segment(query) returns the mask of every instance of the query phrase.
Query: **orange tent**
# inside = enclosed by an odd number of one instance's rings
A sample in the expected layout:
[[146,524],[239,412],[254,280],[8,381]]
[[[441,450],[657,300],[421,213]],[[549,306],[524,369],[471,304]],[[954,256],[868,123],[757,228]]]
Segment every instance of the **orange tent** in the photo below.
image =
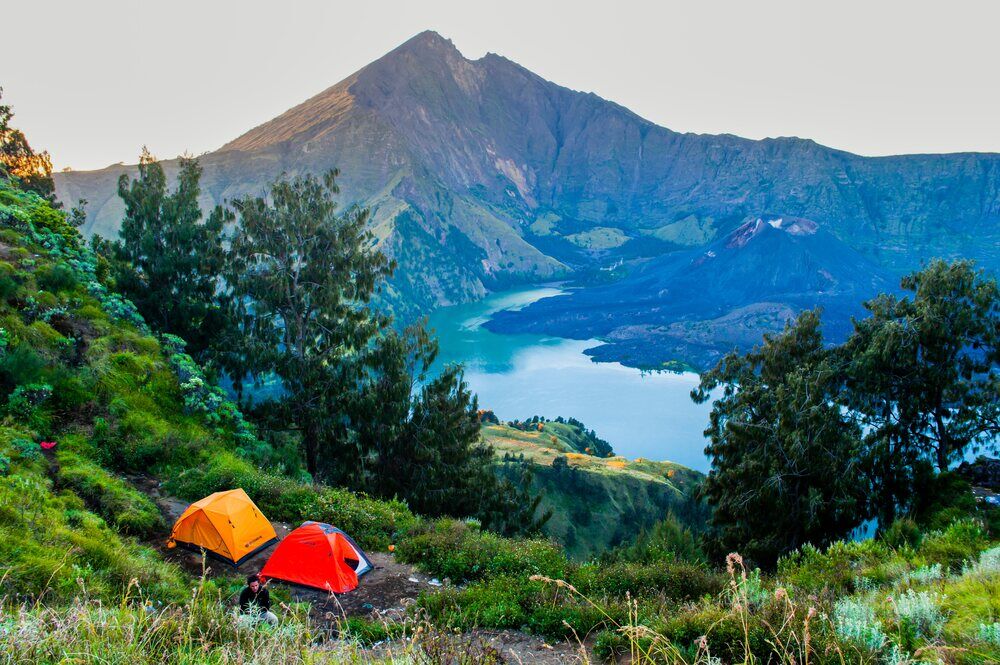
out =
[[277,541],[277,536],[271,524],[242,489],[217,492],[190,505],[175,523],[167,547],[174,547],[178,544],[195,549],[204,549],[210,554],[238,566],[245,560]]
[[287,535],[276,548],[260,573],[262,579],[274,579],[342,594],[358,587],[358,577],[371,570],[373,566],[365,554],[346,533],[327,524],[307,521]]

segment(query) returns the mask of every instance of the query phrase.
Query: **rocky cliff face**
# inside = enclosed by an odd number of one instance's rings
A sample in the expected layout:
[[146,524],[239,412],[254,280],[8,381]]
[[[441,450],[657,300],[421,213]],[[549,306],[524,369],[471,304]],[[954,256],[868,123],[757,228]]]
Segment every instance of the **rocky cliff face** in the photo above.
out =
[[[376,233],[401,266],[393,283],[394,302],[411,312],[482,296],[486,291],[517,282],[546,280],[619,264],[625,266],[675,250],[706,245],[759,217],[797,217],[820,225],[826,232],[879,266],[893,270],[910,269],[931,256],[970,256],[994,267],[1000,261],[1000,156],[991,154],[921,155],[867,159],[794,137],[753,141],[731,136],[680,134],[650,123],[614,103],[550,83],[505,58],[490,54],[476,61],[466,60],[448,40],[424,32],[345,80],[203,157],[205,205],[248,192],[259,193],[276,174],[340,168],[345,199],[373,207]],[[90,200],[86,233],[115,234],[121,213],[114,182],[132,167],[117,166],[99,171],[57,174],[57,192],[64,201]]]

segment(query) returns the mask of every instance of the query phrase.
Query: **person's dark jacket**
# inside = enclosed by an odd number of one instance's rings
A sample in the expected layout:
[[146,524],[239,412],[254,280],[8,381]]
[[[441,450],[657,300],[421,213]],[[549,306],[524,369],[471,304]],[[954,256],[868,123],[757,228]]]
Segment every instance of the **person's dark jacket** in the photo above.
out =
[[239,597],[239,602],[240,612],[244,614],[259,613],[269,611],[271,607],[271,603],[268,590],[262,585],[255,594],[249,587],[244,588]]

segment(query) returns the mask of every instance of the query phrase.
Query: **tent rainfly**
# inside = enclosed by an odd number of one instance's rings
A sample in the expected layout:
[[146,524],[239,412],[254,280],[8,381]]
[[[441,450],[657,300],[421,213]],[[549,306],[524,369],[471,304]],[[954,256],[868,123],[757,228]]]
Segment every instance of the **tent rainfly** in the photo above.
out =
[[334,593],[343,593],[358,588],[358,578],[374,568],[372,563],[358,545],[343,531],[327,524],[307,521],[287,535],[279,544],[261,571],[261,579],[274,579],[294,584],[311,587]]
[[241,488],[214,493],[190,505],[175,523],[167,547],[179,545],[192,549],[203,549],[210,555],[237,566],[277,541],[277,536],[271,524]]

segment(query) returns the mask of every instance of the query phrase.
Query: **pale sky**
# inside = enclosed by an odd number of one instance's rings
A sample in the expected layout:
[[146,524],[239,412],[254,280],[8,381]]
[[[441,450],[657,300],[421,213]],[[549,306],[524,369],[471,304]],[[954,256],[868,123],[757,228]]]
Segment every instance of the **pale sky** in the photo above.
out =
[[340,80],[417,33],[430,28],[451,39],[467,58],[496,52],[561,85],[598,94],[674,131],[731,133],[752,138],[798,136],[866,155],[920,152],[1000,151],[1000,3],[963,1],[711,1],[444,1],[265,2],[256,0],[58,1],[6,3],[0,85],[33,146],[50,150],[57,168],[95,169],[120,161],[134,163],[144,143],[159,157],[208,152]]

